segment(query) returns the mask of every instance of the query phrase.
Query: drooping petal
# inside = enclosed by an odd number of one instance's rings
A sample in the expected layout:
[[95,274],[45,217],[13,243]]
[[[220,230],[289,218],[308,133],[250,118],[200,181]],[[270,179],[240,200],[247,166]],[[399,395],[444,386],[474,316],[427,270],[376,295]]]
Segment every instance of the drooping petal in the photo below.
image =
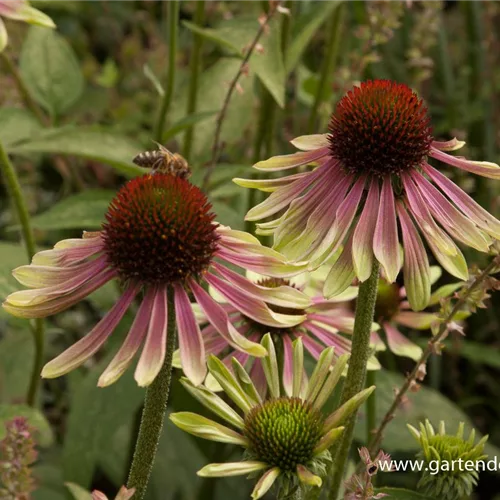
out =
[[398,274],[401,267],[395,205],[394,200],[394,196],[390,177],[386,177],[383,182],[377,220],[374,237],[373,250],[375,256],[382,266],[386,277],[389,282],[394,282]]
[[314,474],[307,468],[303,465],[298,464],[296,468],[297,475],[299,479],[299,481],[309,486],[322,487],[322,479],[318,476]]
[[405,287],[410,304],[414,310],[418,311],[424,309],[429,303],[431,291],[429,262],[422,241],[402,203],[398,202],[397,209],[403,236],[404,254],[403,268],[405,284]]
[[293,347],[292,342],[289,336],[290,335],[282,335],[283,349],[283,368],[282,381],[285,392],[288,397],[291,397],[293,390],[294,377],[293,362]]
[[342,436],[345,427],[341,427],[337,427],[332,429],[328,432],[323,435],[319,442],[316,446],[313,451],[313,455],[318,455],[324,451],[328,449]]
[[240,415],[218,396],[213,392],[202,385],[196,386],[187,378],[182,378],[181,382],[184,388],[204,406],[229,423],[240,429],[244,429],[244,422]]
[[276,191],[280,187],[286,186],[308,175],[310,172],[306,172],[275,179],[252,179],[234,178],[232,179],[234,183],[242,187],[254,189],[257,189],[264,192],[272,192]]
[[103,250],[104,245],[103,240],[100,236],[85,238],[62,240],[55,244],[53,249],[37,252],[33,257],[32,264],[36,265],[51,266],[66,266],[78,263],[97,254]]
[[493,179],[500,179],[500,166],[494,163],[481,161],[472,161],[459,157],[455,157],[438,150],[438,149],[431,147],[430,152],[430,156],[443,162],[466,171],[485,177]]
[[264,473],[259,480],[255,486],[252,492],[251,496],[253,500],[258,500],[267,493],[281,473],[280,469],[277,467],[273,467]]
[[258,322],[269,326],[282,327],[288,327],[295,326],[301,323],[307,317],[304,315],[289,315],[276,313],[269,308],[265,303],[248,296],[237,288],[222,280],[214,275],[207,273],[205,276],[205,280],[224,296],[228,302],[238,309],[242,313]]
[[324,296],[330,299],[341,294],[350,287],[355,277],[355,273],[352,254],[352,238],[349,238],[345,245],[341,254],[332,266],[328,275],[325,281],[323,290]]
[[261,361],[258,359],[254,361],[254,362],[250,371],[250,376],[252,380],[257,391],[262,398],[266,396],[267,390],[267,382]]
[[176,412],[169,416],[170,420],[179,428],[195,436],[213,441],[240,445],[246,447],[248,444],[247,439],[237,432],[229,428],[200,415],[190,412]]
[[196,385],[201,384],[206,376],[205,351],[202,336],[191,306],[189,297],[181,284],[174,285],[176,319],[178,328],[178,332],[180,356],[183,370],[187,377]]
[[350,353],[351,349],[351,343],[337,332],[335,330],[335,333],[328,329],[327,329],[326,325],[318,325],[311,321],[307,321],[304,325],[310,333],[313,336],[325,344],[325,346],[330,347],[330,346],[335,347],[337,355],[338,354]]
[[231,463],[216,463],[210,464],[204,467],[197,472],[197,475],[203,477],[225,477],[245,475],[268,468],[268,466],[265,462],[253,461],[248,460],[248,461],[235,462]]
[[190,287],[197,302],[203,310],[208,320],[227,343],[239,350],[243,350],[254,356],[258,357],[265,356],[266,352],[264,348],[259,344],[251,341],[239,333],[230,321],[226,312],[204,289],[193,280],[190,280]]
[[453,182],[437,170],[424,162],[422,167],[427,174],[463,212],[467,216],[479,227],[483,229],[489,234],[495,238],[500,239],[500,222],[476,202]]
[[293,342],[293,364],[292,368],[293,372],[292,397],[300,397],[302,389],[303,384],[304,360],[303,343],[300,337]]
[[377,213],[379,205],[379,188],[377,179],[372,179],[363,211],[356,225],[353,237],[352,246],[352,256],[354,268],[357,277],[362,282],[370,277],[373,263],[373,241],[377,219]]
[[222,276],[234,285],[239,287],[245,292],[256,299],[265,301],[272,304],[283,307],[304,309],[310,306],[312,302],[309,297],[299,290],[290,286],[281,286],[272,288],[268,288],[257,284],[227,268],[214,263],[213,268]]
[[20,7],[13,12],[8,17],[12,19],[27,22],[27,23],[37,25],[49,28],[55,28],[56,26],[51,18],[39,10],[29,5],[28,2],[22,2]]
[[0,17],[0,52],[4,51],[8,43],[8,34],[4,23]]
[[343,353],[336,361],[334,366],[314,401],[313,402],[313,406],[319,410],[321,409],[328,399],[343,374],[348,362],[349,355]]
[[278,364],[274,344],[269,333],[262,338],[262,344],[268,352],[268,356],[260,360],[261,361],[268,385],[268,387],[272,397],[276,398],[280,398],[280,386]]
[[477,228],[473,221],[466,217],[456,208],[423,176],[417,172],[413,172],[412,177],[423,198],[428,205],[430,210],[433,215],[450,234],[456,239],[480,251],[487,252],[492,242],[491,239],[484,232]]
[[94,354],[102,346],[124,315],[140,289],[140,285],[133,283],[128,287],[120,298],[111,309],[88,334],[53,360],[46,364],[43,369],[41,376],[44,378],[54,378],[65,374],[81,365]]
[[415,312],[409,311],[401,311],[392,318],[395,323],[398,323],[413,329],[421,330],[425,330],[430,328],[433,322],[438,321],[438,315],[435,313]]
[[249,398],[256,404],[262,404],[262,399],[252,379],[247,372],[240,361],[234,357],[231,360],[233,371],[240,385]]
[[128,334],[124,342],[115,356],[100,377],[98,382],[98,386],[103,387],[107,386],[115,382],[127,369],[142,343],[146,333],[151,316],[156,291],[155,287],[149,287],[141,304]]
[[155,291],[145,344],[137,365],[134,376],[139,386],[147,386],[151,384],[162,368],[166,352],[168,321],[168,310],[167,291],[165,286],[155,287]]
[[317,396],[323,385],[327,377],[334,358],[334,347],[330,347],[323,350],[320,355],[317,363],[310,378],[306,394],[306,400],[314,400]]
[[454,151],[460,149],[466,144],[464,141],[460,141],[455,138],[452,139],[448,141],[433,141],[432,143],[432,147],[442,151]]
[[252,167],[259,170],[268,171],[279,171],[293,168],[312,163],[328,154],[328,147],[322,147],[324,148],[316,149],[311,151],[294,153],[295,154],[275,156],[263,161],[257,163]]
[[305,135],[297,137],[289,142],[295,147],[303,151],[307,151],[316,150],[320,148],[324,148],[329,146],[328,134],[314,134],[310,135]]
[[422,354],[422,349],[407,338],[394,326],[390,322],[385,322],[383,325],[384,332],[385,331],[390,350],[396,355],[408,357],[418,362]]

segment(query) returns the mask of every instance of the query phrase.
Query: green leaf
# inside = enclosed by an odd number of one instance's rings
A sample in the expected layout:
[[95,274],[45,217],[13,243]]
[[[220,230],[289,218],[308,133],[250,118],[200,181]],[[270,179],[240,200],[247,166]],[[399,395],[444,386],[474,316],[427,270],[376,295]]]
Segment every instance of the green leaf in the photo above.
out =
[[38,446],[47,447],[51,446],[54,440],[52,429],[42,413],[38,410],[25,405],[12,405],[0,404],[0,440],[4,439],[6,431],[5,428],[5,423],[13,418],[22,416],[26,418],[28,423],[36,429],[35,440]]
[[31,27],[22,47],[20,62],[20,69],[22,77],[30,93],[36,101],[52,115],[62,115],[70,106],[76,102],[83,92],[84,81],[79,63],[71,47],[65,39],[54,30],[37,27]]
[[35,117],[29,111],[19,108],[9,108],[5,107],[0,109],[0,121],[1,139],[4,146],[7,147],[12,144],[27,139],[38,132],[42,127]]
[[[243,47],[238,46],[239,41],[246,35],[251,36],[252,30],[248,30],[244,35],[242,29],[236,29],[230,24],[221,29],[207,28],[203,28],[189,21],[183,21],[182,24],[192,32],[202,37],[206,40],[211,41],[240,55]],[[236,22],[241,21],[238,18]],[[233,28],[235,32],[232,34]],[[255,29],[253,31],[255,37]]]
[[[406,425],[408,423],[418,428],[418,423],[428,419],[436,428],[443,419],[448,433],[455,433],[460,422],[465,422],[465,435],[467,435],[473,427],[470,418],[454,403],[437,391],[423,385],[418,392],[408,394],[408,402],[404,410],[398,410],[394,418],[386,428],[381,446],[383,450],[389,453],[396,451],[415,452],[419,450],[418,444],[408,431]],[[376,373],[375,384],[377,388],[375,392],[377,407],[377,422],[379,424],[394,399],[394,389],[402,386],[405,380],[404,376],[385,370],[381,370]],[[355,438],[364,444],[366,435],[366,420],[359,417],[355,429]],[[488,442],[485,447],[485,452],[491,459],[494,455],[500,458],[500,450]],[[477,439],[481,439],[481,434],[476,431]]]
[[186,116],[182,118],[175,123],[164,133],[163,138],[163,142],[167,141],[181,132],[192,126],[203,122],[217,114],[219,110],[210,110],[212,111],[207,111],[195,113]]
[[446,351],[444,352],[456,352],[461,356],[474,363],[487,365],[494,368],[500,368],[500,357],[497,350],[491,348],[493,347],[469,340],[462,340],[459,345],[458,350],[452,346],[452,342],[445,341]]
[[379,488],[375,490],[375,493],[384,493],[388,495],[390,499],[395,500],[436,500],[432,497],[429,497],[416,492],[400,488],[395,488],[388,487],[384,488]]
[[105,163],[113,167],[125,176],[132,177],[143,174],[144,170],[132,163],[132,159],[143,150],[142,146],[134,140],[106,129],[97,128],[73,127],[69,126],[55,129],[49,129],[32,137],[26,141],[14,144],[7,148],[9,153],[16,154],[39,153],[70,155]]
[[68,489],[71,493],[72,497],[76,500],[92,500],[92,496],[91,493],[77,484],[69,482],[65,483],[65,484]]
[[37,486],[36,490],[32,494],[32,500],[68,500],[68,493],[63,481],[61,468],[52,464],[47,464],[47,456],[44,456],[44,462],[42,465],[39,461],[33,468],[33,473]]
[[[109,444],[111,437],[121,426],[132,421],[143,399],[144,391],[138,387],[133,378],[132,370],[128,370],[116,383],[106,388],[97,388],[97,381],[100,375],[111,359],[108,355],[96,365],[72,394],[72,403],[67,422],[67,427],[63,450],[63,468],[64,480],[76,483],[83,487],[89,488],[98,459]],[[120,333],[115,331],[112,335],[116,337]],[[114,342],[120,341],[120,336]]]
[[330,1],[326,2],[313,2],[310,6],[310,10],[306,15],[300,16],[292,32],[291,41],[285,57],[285,66],[287,75],[295,69],[310,41],[330,15],[341,3],[340,1]]
[[68,197],[57,203],[48,210],[32,218],[32,224],[34,228],[42,230],[54,230],[78,228],[87,229],[100,229],[106,212],[110,202],[115,194],[113,191],[101,190],[90,190]]

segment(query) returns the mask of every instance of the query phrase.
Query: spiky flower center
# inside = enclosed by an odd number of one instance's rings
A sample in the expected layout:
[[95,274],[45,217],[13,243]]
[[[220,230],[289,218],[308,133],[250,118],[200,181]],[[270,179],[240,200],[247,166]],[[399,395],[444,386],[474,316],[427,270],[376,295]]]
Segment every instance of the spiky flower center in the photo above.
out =
[[[297,333],[301,328],[297,326],[289,328],[278,328],[259,323],[251,318],[244,316],[245,321],[250,328],[249,333],[257,333],[261,336],[269,333],[274,337],[278,337],[287,334]],[[268,288],[277,288],[281,286],[288,286],[296,288],[289,280],[281,278],[264,278],[257,281],[258,285]],[[290,308],[272,304],[268,304],[269,308],[274,312],[281,314],[300,316],[304,314],[304,310],[297,308]]]
[[198,279],[210,263],[216,248],[218,237],[213,220],[215,216],[211,211],[211,206],[206,197],[198,188],[186,180],[167,174],[157,173],[153,175],[148,174],[130,181],[122,187],[109,206],[103,230],[106,253],[110,263],[124,279],[135,279],[144,283],[159,284],[183,282],[190,277]]
[[428,153],[432,139],[430,120],[422,100],[406,85],[384,80],[366,81],[347,93],[338,103],[329,123],[330,137],[330,149],[332,157],[338,160],[345,171],[354,174],[366,174],[384,177],[390,174],[398,175],[419,165]]
[[382,279],[379,282],[375,308],[375,321],[388,321],[394,317],[398,312],[400,308],[400,286],[395,283],[389,283]]
[[460,458],[467,459],[467,455],[471,452],[475,445],[456,436],[450,435],[442,435],[438,434],[428,438],[429,446],[433,447],[441,458],[441,460],[445,460],[450,461],[457,460]]
[[323,419],[322,414],[307,402],[297,398],[283,397],[269,400],[261,405],[254,407],[245,419],[244,433],[250,443],[249,450],[256,460],[262,461],[272,466],[277,466],[283,471],[295,471],[298,464],[306,465],[313,457],[313,451],[322,436]]

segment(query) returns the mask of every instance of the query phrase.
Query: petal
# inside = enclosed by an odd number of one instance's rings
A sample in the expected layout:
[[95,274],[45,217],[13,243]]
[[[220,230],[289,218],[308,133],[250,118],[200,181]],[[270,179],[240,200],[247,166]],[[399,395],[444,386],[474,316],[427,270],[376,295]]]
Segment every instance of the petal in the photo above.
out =
[[213,441],[240,445],[245,447],[248,446],[248,441],[242,435],[231,429],[215,422],[207,418],[192,412],[176,412],[169,415],[170,420],[178,427],[188,433],[201,438]]
[[232,324],[227,314],[221,306],[199,285],[194,280],[190,280],[190,286],[196,300],[204,312],[208,320],[229,345],[257,357],[261,357],[266,354],[265,349],[259,344],[251,341],[240,334]]
[[275,156],[263,161],[257,163],[252,167],[259,170],[268,171],[277,171],[289,169],[312,163],[321,158],[328,155],[329,151],[328,147],[325,147],[311,151],[302,152],[286,155]]
[[302,389],[303,381],[304,364],[304,360],[303,343],[300,337],[294,341],[293,346],[293,366],[292,368],[293,372],[292,397],[300,397]]
[[231,362],[234,373],[241,387],[248,397],[250,399],[257,404],[261,404],[262,402],[261,396],[253,382],[251,377],[249,376],[242,363],[246,361],[241,362],[233,356]]
[[50,17],[38,10],[23,2],[20,8],[14,13],[9,16],[11,19],[23,21],[28,23],[45,27],[50,28],[55,28],[56,26]]
[[473,221],[466,217],[456,208],[423,176],[417,172],[413,172],[412,177],[423,198],[428,205],[430,210],[433,215],[447,231],[456,239],[480,251],[487,252],[492,242],[490,238],[477,228]]
[[88,334],[53,360],[46,364],[43,369],[41,375],[44,378],[54,378],[65,374],[78,367],[97,352],[98,349],[102,346],[124,315],[140,289],[140,285],[136,284],[131,284],[111,309],[97,324]]
[[332,429],[328,432],[323,435],[313,451],[313,455],[319,455],[324,451],[330,448],[342,435],[345,428],[341,426],[342,427],[337,427]]
[[318,476],[313,474],[309,469],[304,466],[299,464],[296,468],[298,478],[300,482],[305,484],[309,486],[322,487],[322,479]]
[[432,143],[432,147],[442,151],[452,151],[457,150],[461,148],[466,144],[464,141],[460,141],[455,138],[451,139],[452,140],[442,142],[440,141],[433,141]]
[[377,180],[373,179],[371,183],[363,211],[356,225],[353,237],[352,248],[352,254],[354,269],[357,277],[362,282],[370,277],[373,263],[373,241],[377,219],[377,213],[379,205],[379,189]]
[[222,280],[214,275],[207,273],[204,279],[226,298],[226,300],[236,308],[243,314],[262,324],[278,327],[287,327],[296,326],[306,319],[306,315],[288,315],[273,312],[264,302],[255,299],[247,295],[237,288]]
[[268,352],[268,356],[261,359],[261,361],[266,378],[269,390],[273,398],[280,398],[280,387],[279,372],[275,348],[270,334],[268,333],[262,338],[262,344]]
[[324,283],[323,293],[325,297],[330,298],[338,296],[347,290],[351,285],[355,277],[355,273],[352,254],[352,238],[349,238],[340,256],[333,265]]
[[146,339],[143,350],[136,368],[134,376],[139,386],[147,386],[151,384],[158,374],[162,367],[165,357],[166,351],[168,324],[168,310],[167,291],[165,286],[155,287],[151,314]]
[[485,177],[493,179],[500,179],[500,166],[494,163],[489,162],[471,161],[464,158],[456,157],[447,154],[435,148],[431,147],[430,156],[443,162],[469,172]]
[[251,496],[253,500],[257,500],[266,494],[272,486],[281,473],[280,469],[277,467],[273,467],[264,473],[259,480],[255,486],[252,492]]
[[183,370],[187,377],[196,385],[201,384],[205,378],[206,374],[205,354],[202,336],[191,306],[189,297],[181,284],[174,285],[176,319],[178,328],[178,332],[180,356]]
[[233,178],[232,181],[236,184],[242,187],[254,189],[257,189],[264,192],[272,192],[276,191],[280,187],[286,186],[297,180],[309,175],[309,172],[300,173],[292,175],[275,179],[253,179]]
[[269,467],[265,462],[253,461],[247,461],[228,463],[222,463],[218,464],[216,463],[207,465],[197,472],[197,475],[203,477],[224,477],[245,475],[265,469]]
[[[282,335],[283,349],[283,370],[282,381],[285,392],[288,397],[292,396],[294,380],[293,353],[293,347],[292,342],[288,334],[284,334],[286,335]],[[302,370],[301,373],[302,376]]]
[[334,358],[334,347],[330,347],[323,350],[321,353],[311,376],[306,394],[306,400],[313,401],[317,396],[327,377]]
[[3,52],[6,47],[8,43],[8,34],[4,23],[0,17],[0,52]]
[[396,355],[408,357],[418,362],[422,354],[422,349],[400,333],[398,329],[394,327],[391,323],[387,322],[383,324],[383,328],[386,334],[388,344],[391,351]]
[[263,399],[267,393],[267,382],[261,361],[258,358],[253,364],[250,373],[251,380],[252,380],[257,391]]
[[431,296],[429,305],[434,305],[439,304],[441,299],[449,296],[464,285],[464,282],[459,282],[455,283],[444,285],[436,290]]
[[349,355],[343,353],[336,361],[334,366],[314,401],[313,405],[316,409],[321,410],[321,409],[331,395],[338,382],[343,374],[348,362]]
[[381,264],[387,279],[391,283],[395,281],[401,267],[395,205],[394,200],[394,196],[390,177],[386,177],[383,182],[373,245],[374,255]]
[[495,238],[500,239],[500,222],[476,202],[454,183],[449,179],[438,171],[426,163],[423,163],[422,167],[429,176],[462,211],[467,216],[479,227],[483,229],[489,234]]
[[406,311],[401,311],[393,317],[394,322],[414,329],[421,330],[425,330],[430,328],[433,322],[438,321],[438,315],[434,313],[429,313]]
[[329,139],[328,141],[329,134],[314,134],[310,135],[305,135],[297,137],[289,142],[295,147],[303,151],[307,151],[316,150],[320,148],[324,148],[329,146]]
[[428,304],[430,300],[431,289],[430,278],[430,270],[427,255],[421,239],[404,207],[402,203],[398,202],[397,209],[403,236],[404,256],[403,269],[404,275],[405,287],[410,304],[412,308],[417,311],[424,309]]
[[123,344],[110,363],[100,377],[98,383],[98,387],[105,387],[115,382],[127,369],[138,350],[144,339],[151,316],[156,291],[154,287],[149,287],[141,304],[128,334]]

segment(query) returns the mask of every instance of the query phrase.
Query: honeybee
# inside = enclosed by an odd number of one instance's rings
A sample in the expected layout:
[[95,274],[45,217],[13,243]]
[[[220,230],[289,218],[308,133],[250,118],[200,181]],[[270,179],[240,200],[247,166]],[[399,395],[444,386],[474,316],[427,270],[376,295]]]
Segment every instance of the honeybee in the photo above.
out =
[[150,168],[153,173],[157,172],[166,173],[185,179],[189,178],[191,174],[191,170],[187,162],[184,157],[177,153],[173,153],[163,146],[157,143],[159,149],[150,151],[146,151],[139,154],[133,159],[133,163],[144,168]]

